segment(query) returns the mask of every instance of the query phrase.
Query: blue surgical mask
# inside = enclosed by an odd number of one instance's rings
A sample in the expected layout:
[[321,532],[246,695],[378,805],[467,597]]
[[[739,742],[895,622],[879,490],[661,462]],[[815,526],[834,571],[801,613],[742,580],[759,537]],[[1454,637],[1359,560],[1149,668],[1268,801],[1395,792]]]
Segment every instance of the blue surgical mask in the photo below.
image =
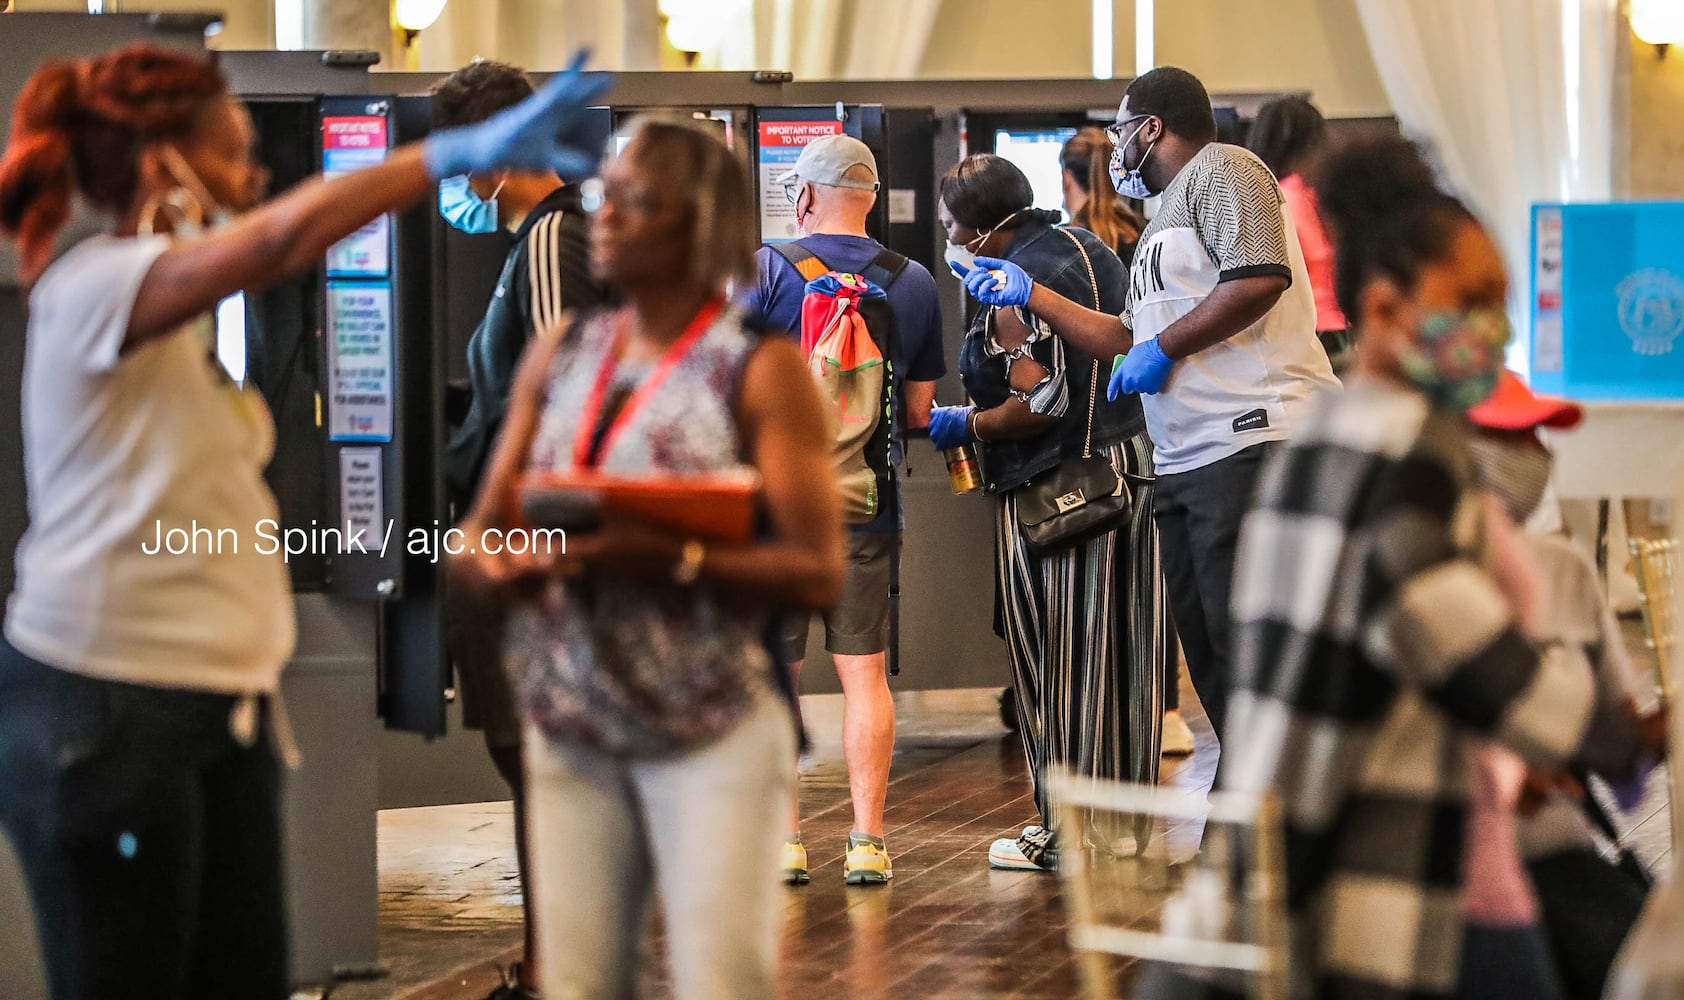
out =
[[439,212],[447,223],[462,232],[469,234],[486,234],[496,232],[499,226],[499,216],[496,198],[504,185],[500,182],[490,198],[483,200],[472,191],[467,174],[444,179],[439,186]]
[[1132,169],[1124,167],[1124,152],[1147,123],[1143,122],[1127,140],[1114,148],[1109,165],[1109,171],[1115,190],[1123,197],[1143,201],[1156,195],[1147,185],[1140,172],[1155,146],[1155,140],[1142,156],[1139,164]]

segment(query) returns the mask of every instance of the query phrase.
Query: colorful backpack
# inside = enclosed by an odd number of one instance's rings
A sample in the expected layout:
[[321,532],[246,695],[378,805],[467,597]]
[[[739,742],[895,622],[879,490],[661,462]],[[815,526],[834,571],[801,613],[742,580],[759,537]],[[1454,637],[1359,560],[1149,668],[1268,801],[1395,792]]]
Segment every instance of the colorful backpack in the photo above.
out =
[[830,408],[834,457],[848,521],[855,523],[869,522],[885,511],[893,498],[893,410],[896,392],[893,366],[895,326],[887,291],[907,265],[906,257],[884,248],[860,275],[834,271],[798,242],[773,245],[807,281],[801,312],[801,348]]

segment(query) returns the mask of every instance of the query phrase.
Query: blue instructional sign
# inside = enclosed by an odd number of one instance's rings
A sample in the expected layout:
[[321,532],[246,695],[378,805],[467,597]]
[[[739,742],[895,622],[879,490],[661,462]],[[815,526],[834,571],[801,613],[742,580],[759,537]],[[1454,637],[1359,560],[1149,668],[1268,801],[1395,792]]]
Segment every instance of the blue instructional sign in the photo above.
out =
[[1636,203],[1536,205],[1533,210],[1532,253],[1532,384],[1539,391],[1592,401],[1655,401],[1684,399],[1684,211],[1684,203]]

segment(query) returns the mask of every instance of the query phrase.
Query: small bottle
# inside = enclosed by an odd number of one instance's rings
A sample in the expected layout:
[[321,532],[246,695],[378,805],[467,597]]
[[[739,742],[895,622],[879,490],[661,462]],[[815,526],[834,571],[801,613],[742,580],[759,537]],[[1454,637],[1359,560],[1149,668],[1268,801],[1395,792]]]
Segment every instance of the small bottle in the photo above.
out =
[[980,487],[981,482],[977,458],[974,448],[969,443],[947,449],[943,452],[950,478],[950,484],[954,494],[959,495],[974,491]]

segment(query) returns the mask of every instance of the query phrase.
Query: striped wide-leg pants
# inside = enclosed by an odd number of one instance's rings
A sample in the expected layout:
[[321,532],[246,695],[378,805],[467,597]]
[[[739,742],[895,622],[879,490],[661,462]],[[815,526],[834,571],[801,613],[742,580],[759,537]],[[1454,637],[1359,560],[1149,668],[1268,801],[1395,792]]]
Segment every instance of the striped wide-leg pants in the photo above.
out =
[[[1043,555],[1032,553],[1019,528],[1016,497],[1006,493],[999,504],[996,539],[998,590],[1016,692],[1021,734],[1033,779],[1035,803],[1047,828],[1056,825],[1045,787],[1046,768],[1058,764],[1079,775],[1141,783],[1157,782],[1165,663],[1175,653],[1158,554],[1151,485],[1126,479],[1133,496],[1130,520],[1123,526],[1079,546]],[[1144,433],[1104,451],[1120,474],[1149,479],[1152,473],[1151,444]]]

